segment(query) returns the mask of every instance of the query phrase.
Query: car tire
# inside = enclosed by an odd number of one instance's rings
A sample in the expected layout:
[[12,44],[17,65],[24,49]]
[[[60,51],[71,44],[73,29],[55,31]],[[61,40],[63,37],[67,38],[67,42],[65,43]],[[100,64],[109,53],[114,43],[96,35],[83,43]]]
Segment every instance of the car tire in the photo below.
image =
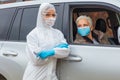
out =
[[0,75],[0,80],[7,80],[1,73]]

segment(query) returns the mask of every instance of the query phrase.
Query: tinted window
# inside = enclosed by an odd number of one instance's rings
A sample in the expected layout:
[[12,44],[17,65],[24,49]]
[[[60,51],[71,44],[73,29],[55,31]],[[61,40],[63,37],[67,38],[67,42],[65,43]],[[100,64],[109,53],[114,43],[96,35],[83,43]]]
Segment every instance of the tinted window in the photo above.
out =
[[12,29],[10,35],[9,40],[18,40],[19,34],[20,30],[19,32],[20,26],[20,22],[22,13],[22,9],[21,9],[19,10],[18,11],[16,17],[14,21]]
[[12,18],[15,11],[15,9],[3,9],[1,10],[0,11],[0,40],[5,40],[7,37],[8,32]]
[[23,41],[24,40],[26,40],[26,36],[36,25],[37,16],[38,12],[38,8],[28,8],[24,9],[24,10],[22,18],[21,26],[20,35],[19,39]]
[[56,28],[60,30],[62,30],[62,20],[63,16],[62,18],[63,10],[63,5],[59,4],[54,4],[57,14],[57,16],[55,24],[53,27]]

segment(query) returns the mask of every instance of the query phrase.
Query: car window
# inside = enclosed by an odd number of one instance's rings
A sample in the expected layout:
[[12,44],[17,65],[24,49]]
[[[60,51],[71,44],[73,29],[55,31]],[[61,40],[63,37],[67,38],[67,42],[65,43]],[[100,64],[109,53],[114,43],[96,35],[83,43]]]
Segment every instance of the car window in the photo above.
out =
[[9,35],[8,31],[10,26],[12,22],[11,22],[13,18],[15,10],[16,9],[1,9],[0,12],[0,40],[6,40],[8,33]]
[[60,30],[62,30],[62,20],[63,8],[62,10],[63,6],[62,4],[53,4],[55,7],[57,13],[57,17],[55,23],[56,24],[52,27],[59,29]]
[[[96,44],[96,43],[93,42],[96,41],[98,45],[99,44],[110,45],[119,45],[117,37],[117,29],[119,26],[118,18],[117,17],[118,13],[112,10],[110,10],[103,8],[86,8],[76,7],[78,8],[74,8],[71,13],[72,13],[72,18],[71,16],[72,21],[73,37],[73,43],[80,44]],[[87,36],[83,36],[78,29],[79,26],[77,24],[79,23],[76,23],[76,21],[79,16],[86,16],[91,18],[92,20],[92,22],[93,28]],[[91,40],[89,36],[89,35],[91,32],[92,38]],[[106,30],[103,30],[104,27],[106,27]],[[104,22],[104,26],[103,28],[103,24]],[[102,39],[101,37],[102,35]]]
[[9,40],[18,40],[19,36],[19,31],[20,33],[19,29],[20,31],[20,24],[22,12],[24,10],[20,9],[17,11],[17,14],[14,21],[11,32],[9,38]]
[[21,22],[22,20],[21,24],[20,33],[19,40],[21,41],[25,41],[26,40],[26,36],[36,25],[36,21],[38,12],[38,8],[37,7],[35,8],[25,8],[23,12],[22,18]]

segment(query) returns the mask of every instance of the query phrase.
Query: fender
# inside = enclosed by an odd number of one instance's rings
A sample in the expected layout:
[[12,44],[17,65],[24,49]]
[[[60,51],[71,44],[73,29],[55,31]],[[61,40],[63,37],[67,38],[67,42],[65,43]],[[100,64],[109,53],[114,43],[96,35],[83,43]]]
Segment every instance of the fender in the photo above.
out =
[[2,57],[0,57],[0,73],[8,80],[22,80],[23,72],[20,71],[23,71],[22,67],[20,65],[13,61],[9,59],[6,59]]

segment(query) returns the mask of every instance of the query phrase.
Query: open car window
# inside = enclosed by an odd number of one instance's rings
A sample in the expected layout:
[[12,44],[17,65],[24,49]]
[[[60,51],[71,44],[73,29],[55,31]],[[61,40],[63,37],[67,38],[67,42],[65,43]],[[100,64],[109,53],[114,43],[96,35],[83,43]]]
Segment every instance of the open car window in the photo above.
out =
[[[96,39],[100,41],[97,41],[100,43],[98,44],[111,45],[119,45],[117,34],[117,30],[120,24],[120,14],[118,12],[111,10],[103,8],[94,8],[96,7],[91,8],[87,7],[89,8],[84,7],[86,8],[82,7],[83,8],[79,7],[76,7],[71,10],[72,15],[71,20],[72,18],[72,29],[73,33],[72,37],[73,39],[73,43],[82,44],[88,44],[80,41],[82,41],[82,39],[85,39],[86,42],[88,40],[86,39],[82,36],[78,34],[76,20],[79,16],[83,15],[88,16],[92,19],[93,27],[93,31],[91,31],[97,35]],[[106,31],[104,33],[104,37],[101,39],[98,38],[102,35],[98,35],[95,31],[96,31],[96,27],[99,28],[97,27],[102,26],[101,23],[96,22],[100,19],[102,19],[105,23]],[[78,35],[80,36],[82,37],[78,37]]]

